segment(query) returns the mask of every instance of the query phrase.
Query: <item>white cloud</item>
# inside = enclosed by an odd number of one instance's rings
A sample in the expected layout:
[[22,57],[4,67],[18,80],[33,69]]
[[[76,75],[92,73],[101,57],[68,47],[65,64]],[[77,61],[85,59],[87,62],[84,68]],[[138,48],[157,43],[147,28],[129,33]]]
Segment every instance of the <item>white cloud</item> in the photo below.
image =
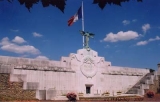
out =
[[44,60],[48,60],[50,59],[45,56],[38,56],[34,59],[40,59]]
[[1,44],[0,49],[2,50],[11,52],[21,54],[26,54],[24,53],[33,54],[40,54],[40,51],[33,46],[29,45],[19,45],[15,44],[18,42],[15,43],[10,41],[8,37],[3,38],[0,42],[0,46]]
[[111,45],[106,45],[105,48],[109,48],[110,46]]
[[136,46],[137,45],[138,46],[145,45],[153,41],[160,40],[160,37],[158,36],[154,37],[156,38],[150,38],[149,40],[137,42]]
[[134,20],[124,20],[122,21],[123,25],[127,25],[133,22],[133,23],[137,21],[137,19],[132,19]]
[[153,41],[160,40],[160,37],[158,36],[155,37],[157,38],[151,38],[147,41]]
[[36,32],[34,32],[32,33],[34,37],[41,37],[44,36]]
[[41,52],[33,46],[27,45],[20,46],[15,44],[7,44],[9,45],[5,45],[1,47],[1,49],[7,51],[21,54],[25,53],[38,54]]
[[145,33],[151,28],[150,25],[151,24],[144,24],[142,27],[143,32]]
[[147,41],[140,41],[139,43],[138,41],[136,45],[138,46],[145,45],[149,42]]
[[125,32],[121,31],[116,34],[113,34],[112,32],[108,34],[106,34],[106,36],[103,40],[103,41],[110,42],[124,41],[135,39],[139,37],[140,36],[137,32],[131,31],[127,31]]
[[133,19],[132,22],[136,22],[137,20],[138,19]]
[[16,43],[21,44],[25,42],[26,42],[22,37],[16,36],[12,41]]
[[128,20],[124,20],[121,22],[125,25],[131,24],[130,23],[130,21]]
[[18,29],[14,30],[15,29],[9,29],[13,32],[19,32],[19,30]]
[[5,37],[1,40],[0,45],[6,45],[10,44],[9,39],[8,37]]

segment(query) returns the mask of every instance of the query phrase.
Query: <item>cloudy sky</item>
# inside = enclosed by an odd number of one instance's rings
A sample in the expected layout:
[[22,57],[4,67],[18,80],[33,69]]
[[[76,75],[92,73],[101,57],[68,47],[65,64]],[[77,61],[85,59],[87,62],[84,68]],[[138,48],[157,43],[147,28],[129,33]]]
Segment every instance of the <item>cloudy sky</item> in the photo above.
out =
[[[85,31],[91,32],[95,34],[94,38],[90,40],[90,47],[94,50],[98,52],[99,56],[104,56],[106,61],[111,61],[113,66],[135,67],[138,68],[148,68],[157,69],[157,65],[160,61],[160,11],[160,0],[145,0],[141,3],[136,2],[135,0],[131,0],[130,2],[122,3],[122,6],[108,5],[102,10],[97,5],[93,4],[91,0],[84,0],[84,25]],[[20,5],[16,0],[12,3],[8,3],[5,1],[0,1],[0,55],[7,56],[34,58],[56,60],[60,60],[61,56],[67,56],[71,53],[76,53],[78,49],[82,49],[82,37],[79,32],[82,28],[82,24],[81,19],[68,28],[67,22],[71,16],[73,16],[77,11],[81,4],[81,0],[67,0],[67,4],[64,13],[52,6],[43,8],[41,3],[34,5],[30,12],[23,6],[25,5]]]

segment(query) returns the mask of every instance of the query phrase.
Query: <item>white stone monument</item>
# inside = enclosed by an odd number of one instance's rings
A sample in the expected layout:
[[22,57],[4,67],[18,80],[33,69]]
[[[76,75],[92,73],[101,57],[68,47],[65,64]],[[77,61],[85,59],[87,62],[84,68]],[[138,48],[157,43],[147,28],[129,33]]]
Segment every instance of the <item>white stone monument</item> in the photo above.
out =
[[133,86],[137,85],[137,90],[134,90],[135,94],[139,94],[143,95],[144,93],[144,88],[148,88],[148,86],[145,86],[141,84],[137,84],[142,78],[144,78],[145,75],[149,73],[149,69],[134,68],[114,66],[111,65],[111,62],[107,61],[106,62],[104,57],[100,57],[97,52],[89,48],[88,44],[86,44],[86,48],[80,49],[76,53],[72,53],[67,57],[62,57],[60,61],[48,60],[43,60],[24,58],[1,56],[0,57],[0,73],[10,73],[10,81],[15,82],[23,82],[23,89],[26,90],[36,90],[36,98],[40,99],[53,100],[58,99],[58,96],[62,96],[68,93],[68,92],[83,93],[84,96],[102,96],[103,93],[108,92],[112,95],[117,95],[118,90],[119,91],[123,94],[128,92]]

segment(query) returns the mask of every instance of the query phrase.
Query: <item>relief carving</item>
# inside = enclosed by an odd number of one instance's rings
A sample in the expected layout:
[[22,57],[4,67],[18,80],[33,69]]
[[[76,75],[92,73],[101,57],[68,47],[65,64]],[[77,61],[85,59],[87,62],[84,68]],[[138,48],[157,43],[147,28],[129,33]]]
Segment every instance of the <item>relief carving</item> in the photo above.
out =
[[89,57],[88,57],[84,59],[83,63],[80,67],[82,74],[88,78],[91,78],[96,75],[97,71],[97,69],[95,65],[93,60]]

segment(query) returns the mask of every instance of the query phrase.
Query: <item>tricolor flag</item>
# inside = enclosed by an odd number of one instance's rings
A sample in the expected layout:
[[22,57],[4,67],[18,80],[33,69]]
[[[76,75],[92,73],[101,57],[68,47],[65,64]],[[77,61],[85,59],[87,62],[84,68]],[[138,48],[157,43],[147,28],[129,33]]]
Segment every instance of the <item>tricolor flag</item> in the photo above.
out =
[[73,23],[82,18],[82,8],[81,6],[78,10],[78,12],[68,20],[68,26],[71,26]]

